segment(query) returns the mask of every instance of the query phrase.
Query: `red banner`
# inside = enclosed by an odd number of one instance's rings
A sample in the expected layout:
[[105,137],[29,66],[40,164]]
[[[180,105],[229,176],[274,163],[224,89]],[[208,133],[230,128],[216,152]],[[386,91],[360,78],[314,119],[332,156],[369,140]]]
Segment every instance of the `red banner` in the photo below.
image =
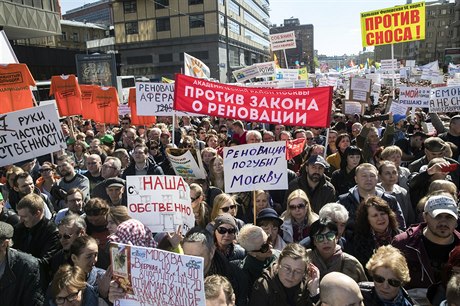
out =
[[177,73],[175,84],[175,95],[173,109],[180,111],[184,111],[206,115],[264,123],[281,124],[295,126],[329,127],[332,102],[332,87],[326,87],[291,89],[272,89],[243,87],[211,82]]
[[286,160],[289,160],[298,155],[301,154],[304,149],[306,139],[304,138],[297,138],[299,139],[290,140],[286,141]]

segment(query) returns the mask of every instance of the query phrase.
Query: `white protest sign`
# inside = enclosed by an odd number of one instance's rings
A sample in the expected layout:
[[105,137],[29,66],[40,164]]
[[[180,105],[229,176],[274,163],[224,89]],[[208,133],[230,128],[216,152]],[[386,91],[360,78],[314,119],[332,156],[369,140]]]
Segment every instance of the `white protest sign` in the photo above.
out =
[[406,67],[414,68],[415,67],[416,61],[414,60],[406,60]]
[[242,69],[237,70],[233,71],[233,74],[237,82],[243,82],[259,76],[259,70],[257,66],[253,65],[251,66],[242,68]]
[[431,91],[429,109],[430,112],[438,113],[447,112],[456,112],[460,111],[460,86],[455,86],[453,87],[447,87],[433,88]]
[[296,48],[296,43],[295,34],[294,30],[289,32],[281,33],[269,35],[269,39],[271,46],[271,50],[273,51]]
[[351,82],[350,89],[354,91],[356,90],[359,91],[370,92],[371,88],[371,79],[353,78],[351,78]]
[[298,80],[299,73],[298,69],[276,69],[276,79],[279,80],[292,80],[290,81]]
[[[199,152],[197,153],[195,149],[187,150],[183,154],[178,156],[170,154],[170,150],[166,150],[167,158],[169,159],[170,163],[176,174],[186,179],[206,179],[207,177],[206,171],[204,169],[201,160],[201,156]],[[194,156],[194,155],[198,158],[198,164]],[[175,150],[181,150],[180,148]],[[192,155],[192,150],[194,151]]]
[[67,147],[64,135],[62,131],[55,105],[49,104],[44,106],[34,107],[0,115],[0,166],[10,165],[18,162],[54,152]]
[[250,144],[228,147],[224,147],[225,192],[237,192],[259,190],[279,190],[288,188],[286,152],[286,143],[282,141],[277,142]]
[[394,101],[393,100],[390,106],[389,112],[393,113],[393,115],[399,115],[406,116],[406,114],[408,106],[404,104],[399,103]]
[[352,115],[357,114],[361,115],[362,113],[362,104],[359,102],[349,101],[345,101],[345,111],[344,109],[345,114],[350,114]]
[[111,265],[113,269],[113,278],[126,293],[126,298],[115,301],[114,305],[121,306],[142,306],[146,305],[165,306],[190,305],[197,306],[206,306],[204,287],[204,259],[201,257],[190,256],[169,252],[159,249],[128,245],[124,244],[112,243],[110,246]]
[[381,81],[381,74],[379,73],[370,73],[365,75],[366,79],[370,79],[371,80],[375,83],[379,83],[380,85]]
[[397,69],[398,68],[397,59],[384,59],[386,60],[381,60],[381,64],[380,69],[384,71],[388,71]]
[[183,233],[185,233],[194,226],[195,219],[190,200],[190,190],[189,186],[182,177],[166,175],[152,176],[127,176],[126,182],[127,188],[128,210],[130,216],[140,221],[147,226],[153,233],[177,231],[178,226],[182,226]]
[[172,107],[174,99],[174,84],[170,83],[136,82],[136,96],[137,116],[173,116],[173,109]]
[[19,63],[19,62],[13,49],[8,39],[4,30],[0,30],[0,64],[4,64]]
[[276,72],[275,71],[276,67],[275,66],[275,62],[273,61],[271,62],[259,63],[255,64],[259,71],[259,77],[274,77]]
[[431,88],[429,87],[400,87],[399,103],[409,106],[424,107],[429,107],[430,94]]

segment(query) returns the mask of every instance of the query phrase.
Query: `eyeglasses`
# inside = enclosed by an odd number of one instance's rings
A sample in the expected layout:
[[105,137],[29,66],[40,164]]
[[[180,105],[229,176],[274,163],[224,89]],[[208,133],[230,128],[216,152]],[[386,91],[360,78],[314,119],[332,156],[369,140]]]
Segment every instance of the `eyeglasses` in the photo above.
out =
[[95,165],[99,162],[87,162],[87,165]]
[[158,150],[158,147],[150,147],[150,150]]
[[294,277],[302,275],[306,272],[302,270],[296,270],[291,268],[291,267],[284,265],[280,265],[282,271],[288,274],[293,274]]
[[289,209],[291,210],[302,209],[303,209],[307,206],[304,204],[300,204],[296,205],[289,205]]
[[74,234],[63,234],[65,235],[58,234],[58,238],[61,239],[69,240],[73,235]]
[[232,210],[234,210],[236,207],[236,205],[231,205],[227,207],[222,207],[221,210],[226,213],[231,209]]
[[47,171],[52,171],[52,169],[50,168],[46,168],[48,169],[43,169],[39,170],[40,173],[49,172]]
[[191,202],[192,202],[196,201],[200,196],[201,198],[201,195],[198,195],[194,198],[191,197]]
[[309,137],[305,138],[308,140],[313,140],[313,138]]
[[227,228],[223,227],[219,227],[216,229],[219,234],[223,235],[227,233],[231,235],[231,234],[235,234],[236,233],[236,229],[234,228]]
[[108,168],[116,170],[117,168],[113,166],[110,166],[105,164],[101,166],[104,168]]
[[263,244],[259,250],[254,250],[253,252],[267,253],[270,249],[270,245],[269,240],[268,238],[267,241]]
[[315,241],[318,242],[322,242],[326,240],[329,241],[333,241],[336,237],[336,233],[334,232],[327,232],[329,233],[322,234],[318,234],[314,236]]
[[56,304],[60,305],[64,304],[66,300],[70,303],[76,300],[77,299],[79,294],[81,290],[78,290],[77,292],[69,294],[68,296],[64,297],[56,297],[55,300]]
[[378,283],[384,283],[385,281],[386,280],[390,286],[391,285],[393,287],[400,287],[402,284],[402,282],[398,280],[394,279],[386,279],[385,278],[379,275],[375,274],[373,276],[373,280]]
[[107,210],[105,209],[98,208],[94,208],[92,209],[85,209],[85,212],[87,216],[98,216],[106,213]]

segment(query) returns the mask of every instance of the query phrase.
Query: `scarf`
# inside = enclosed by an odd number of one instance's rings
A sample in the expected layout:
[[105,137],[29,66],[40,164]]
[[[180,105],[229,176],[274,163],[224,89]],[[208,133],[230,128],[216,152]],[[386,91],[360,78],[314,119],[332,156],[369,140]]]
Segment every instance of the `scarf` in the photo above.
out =
[[410,306],[412,305],[410,301],[404,296],[403,291],[404,290],[400,289],[398,294],[393,301],[390,301],[379,298],[382,303],[382,305],[387,306]]
[[375,243],[375,249],[380,248],[378,247],[388,245],[391,243],[393,236],[390,227],[386,227],[388,228],[382,233],[377,233],[371,229],[371,231],[373,235]]
[[305,238],[309,236],[309,232],[310,228],[307,223],[307,221],[305,218],[303,221],[299,222],[297,222],[292,218],[293,239],[294,242],[298,242]]

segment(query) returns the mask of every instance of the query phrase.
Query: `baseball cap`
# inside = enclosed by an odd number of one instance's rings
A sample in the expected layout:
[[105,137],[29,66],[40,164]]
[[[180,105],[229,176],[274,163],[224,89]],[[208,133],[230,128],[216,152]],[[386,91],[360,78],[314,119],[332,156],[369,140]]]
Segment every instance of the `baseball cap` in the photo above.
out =
[[431,217],[435,218],[437,216],[442,213],[446,213],[451,215],[457,219],[458,219],[458,209],[457,205],[455,201],[452,197],[444,195],[437,195],[429,197],[426,203],[424,209],[425,212],[429,213]]
[[0,240],[9,239],[13,238],[14,230],[13,226],[8,223],[0,221]]
[[308,166],[309,165],[313,165],[311,164],[317,165],[317,164],[321,165],[326,168],[327,168],[330,166],[326,161],[321,155],[311,155],[307,161]]
[[114,142],[114,138],[113,136],[109,134],[105,134],[100,140],[102,141],[100,142],[111,144]]
[[112,187],[124,187],[125,185],[125,181],[123,179],[116,177],[112,178],[107,179],[106,186],[107,188]]

